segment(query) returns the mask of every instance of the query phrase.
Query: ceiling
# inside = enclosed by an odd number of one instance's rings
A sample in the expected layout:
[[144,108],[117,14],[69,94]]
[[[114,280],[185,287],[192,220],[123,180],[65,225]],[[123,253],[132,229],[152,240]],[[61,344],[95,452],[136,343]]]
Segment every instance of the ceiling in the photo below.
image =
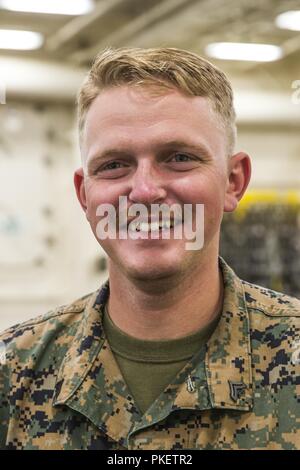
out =
[[212,60],[234,79],[250,85],[254,82],[262,88],[271,86],[275,90],[283,90],[290,86],[292,80],[300,79],[300,33],[276,28],[274,18],[283,11],[300,9],[300,0],[222,0],[95,0],[95,8],[92,13],[82,16],[76,17],[15,12],[0,10],[0,28],[24,29],[42,32],[45,37],[45,43],[41,49],[34,51],[16,52],[1,50],[0,57],[54,64],[66,68],[82,70],[88,68],[97,52],[107,46],[125,46],[146,47],[165,46],[178,47],[191,50],[205,56],[204,49],[208,43],[216,41],[259,42],[280,45],[284,50],[284,57],[276,62],[262,63]]

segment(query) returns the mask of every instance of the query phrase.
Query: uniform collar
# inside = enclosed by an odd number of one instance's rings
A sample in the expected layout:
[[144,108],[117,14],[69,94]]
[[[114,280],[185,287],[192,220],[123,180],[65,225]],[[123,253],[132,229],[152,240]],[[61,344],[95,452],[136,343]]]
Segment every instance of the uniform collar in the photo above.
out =
[[[223,307],[219,322],[206,346],[205,361],[205,380],[208,390],[210,404],[212,408],[230,409],[248,411],[253,407],[253,395],[249,315],[242,281],[238,277],[220,256],[219,265],[223,276],[224,290]],[[176,405],[181,408],[196,408],[201,409],[201,392],[193,394],[189,392],[188,379],[186,383],[182,384],[176,399]],[[203,364],[195,358],[194,367],[188,374],[191,380],[195,385],[203,383]]]
[[219,265],[223,274],[224,290],[224,297],[222,314],[218,325],[208,343],[208,348],[205,361],[207,374],[208,384],[213,407],[228,408],[233,408],[243,410],[248,410],[252,407],[253,399],[252,374],[249,315],[242,281],[238,277],[230,267],[225,262],[220,256],[219,259]]
[[[147,413],[141,418],[111,351],[102,326],[102,308],[109,297],[109,285],[108,281],[85,302],[82,315],[76,324],[71,326],[76,330],[75,335],[60,368],[56,383],[53,405],[65,404],[88,417],[94,424],[115,440],[125,445],[128,434],[160,420],[176,409],[192,409],[196,410],[212,408],[230,409],[246,411],[251,409],[253,396],[251,370],[251,356],[249,332],[249,318],[242,282],[220,256],[219,265],[222,272],[224,284],[224,297],[222,313],[218,324],[206,347],[205,362],[197,357],[181,371],[177,379],[171,387],[173,391],[170,396],[171,400],[161,401],[157,400],[151,408],[151,418]],[[209,400],[203,405],[202,388],[204,375],[206,376],[205,385]],[[192,393],[193,386],[199,378],[200,389]]]
[[[76,323],[72,325],[73,335],[72,340],[60,367],[56,382],[54,397],[54,404],[64,403],[69,399],[84,380],[95,360],[105,341],[105,337],[99,312],[99,300],[104,299],[104,295],[108,295],[109,290],[108,281],[99,290],[93,293],[85,304],[81,306],[82,313]],[[73,305],[63,309],[63,313],[74,312]]]

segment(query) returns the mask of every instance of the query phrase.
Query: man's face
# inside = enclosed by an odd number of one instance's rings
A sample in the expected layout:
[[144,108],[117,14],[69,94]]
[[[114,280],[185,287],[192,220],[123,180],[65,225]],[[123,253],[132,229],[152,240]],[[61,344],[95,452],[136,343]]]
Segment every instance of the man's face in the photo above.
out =
[[84,179],[82,170],[76,171],[75,182],[78,195],[95,236],[99,218],[96,214],[97,207],[102,204],[112,204],[118,212],[119,196],[127,196],[128,206],[138,203],[145,204],[150,210],[151,204],[178,204],[183,208],[185,204],[204,204],[204,216],[205,224],[203,249],[196,251],[186,249],[187,239],[150,239],[111,239],[101,240],[100,244],[107,253],[113,266],[131,279],[149,280],[174,276],[190,275],[199,263],[201,256],[214,257],[218,251],[219,233],[223,212],[226,208],[226,191],[228,176],[228,163],[226,153],[226,138],[218,117],[212,110],[211,105],[206,98],[187,96],[176,90],[171,90],[159,95],[151,94],[144,89],[123,86],[105,90],[94,100],[87,114],[82,144],[85,173]]

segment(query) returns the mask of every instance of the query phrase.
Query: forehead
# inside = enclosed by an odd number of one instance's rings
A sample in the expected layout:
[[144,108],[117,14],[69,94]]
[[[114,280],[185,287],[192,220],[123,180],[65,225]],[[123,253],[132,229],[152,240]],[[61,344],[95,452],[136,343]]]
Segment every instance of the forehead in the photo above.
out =
[[[201,140],[208,146],[216,147],[218,140],[223,148],[225,134],[219,118],[213,110],[210,102],[206,97],[188,96],[177,90],[166,90],[155,94],[143,88],[123,86],[103,90],[93,102],[87,112],[82,141],[82,150],[87,160],[101,149],[105,149],[113,144],[139,146],[163,143],[164,140]],[[211,148],[212,153],[217,148]]]

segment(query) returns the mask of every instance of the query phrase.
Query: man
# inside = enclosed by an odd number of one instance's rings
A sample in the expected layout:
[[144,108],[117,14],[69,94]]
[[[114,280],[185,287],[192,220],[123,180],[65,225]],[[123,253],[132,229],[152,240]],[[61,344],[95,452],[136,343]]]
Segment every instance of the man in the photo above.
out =
[[[235,116],[230,85],[225,75],[210,63],[190,52],[170,48],[106,50],[97,57],[79,93],[79,121],[82,167],[75,172],[74,180],[78,198],[95,235],[108,255],[109,280],[98,291],[36,319],[10,329],[0,336],[7,352],[1,370],[1,402],[0,439],[2,447],[16,449],[300,449],[299,377],[300,300],[240,280],[222,258],[218,257],[220,228],[223,213],[235,210],[249,183],[251,168],[249,155],[235,151]],[[203,236],[201,246],[187,248],[188,233],[182,229],[182,237],[173,237],[176,227],[185,228],[188,224]],[[189,213],[174,210],[167,221],[164,215],[154,219],[149,212],[153,205],[191,209]],[[149,211],[141,217],[132,211],[135,205]],[[204,225],[199,224],[198,207],[204,207]],[[106,218],[104,209],[115,208],[115,217]],[[104,220],[108,228],[105,237]]]

